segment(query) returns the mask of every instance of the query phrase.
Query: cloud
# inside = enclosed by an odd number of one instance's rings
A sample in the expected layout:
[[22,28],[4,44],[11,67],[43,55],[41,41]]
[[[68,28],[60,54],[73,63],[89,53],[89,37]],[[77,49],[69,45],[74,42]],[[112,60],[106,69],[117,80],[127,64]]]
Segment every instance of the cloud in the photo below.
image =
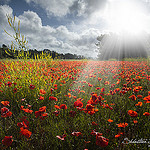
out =
[[12,15],[13,11],[12,8],[7,5],[0,5],[0,25],[2,26],[6,25],[7,21],[6,16],[6,14],[9,15],[7,14]]
[[[56,28],[52,27],[48,25],[46,26],[42,25],[42,21],[40,17],[35,12],[31,11],[24,11],[23,15],[16,16],[16,21],[20,20],[20,28],[21,34],[25,35],[29,43],[28,46],[32,49],[42,50],[46,48],[53,50],[60,53],[69,53],[87,56],[96,57],[97,54],[94,50],[96,49],[95,45],[97,36],[100,34],[98,30],[91,28],[77,32],[72,32],[74,31],[68,29],[67,26],[63,26],[61,25]],[[1,24],[5,25],[5,28],[7,32],[9,30],[11,34],[12,33],[8,27],[7,25],[8,23],[6,18],[5,13],[9,13],[12,15],[13,11],[10,6],[2,5],[4,6],[0,6],[0,16],[4,16],[1,19]],[[2,32],[3,37],[0,37],[0,44],[10,44],[11,39]]]
[[108,0],[41,0],[25,0],[28,4],[32,4],[32,3],[37,5],[38,6],[39,6],[46,11],[48,16],[52,16],[52,15],[56,16],[61,17],[65,16],[69,14],[74,14],[78,16],[82,16],[86,17],[90,15],[94,12],[98,10],[103,8],[106,4]]
[[75,0],[41,0],[43,1],[39,0],[25,0],[26,2],[30,4],[31,3],[33,3],[39,6],[44,9],[47,13],[48,16],[54,15],[55,16],[61,17],[67,15],[69,12],[70,14],[70,9],[69,9],[73,4]]

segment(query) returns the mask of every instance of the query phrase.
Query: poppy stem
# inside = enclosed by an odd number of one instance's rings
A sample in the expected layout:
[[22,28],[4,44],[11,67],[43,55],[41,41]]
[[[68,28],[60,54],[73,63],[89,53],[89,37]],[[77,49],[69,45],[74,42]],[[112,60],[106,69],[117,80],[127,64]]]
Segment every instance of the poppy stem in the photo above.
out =
[[6,135],[6,123],[5,119],[7,118],[3,118],[3,130]]

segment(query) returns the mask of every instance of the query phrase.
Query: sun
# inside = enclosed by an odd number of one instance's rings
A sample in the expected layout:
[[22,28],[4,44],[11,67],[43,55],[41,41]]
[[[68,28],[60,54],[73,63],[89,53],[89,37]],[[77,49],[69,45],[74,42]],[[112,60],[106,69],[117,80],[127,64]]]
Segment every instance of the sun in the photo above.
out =
[[142,32],[146,29],[146,16],[144,13],[144,11],[140,5],[134,0],[129,0],[131,1],[125,0],[111,0],[107,9],[107,18],[109,25],[113,31],[118,32],[128,32],[134,34],[138,34]]

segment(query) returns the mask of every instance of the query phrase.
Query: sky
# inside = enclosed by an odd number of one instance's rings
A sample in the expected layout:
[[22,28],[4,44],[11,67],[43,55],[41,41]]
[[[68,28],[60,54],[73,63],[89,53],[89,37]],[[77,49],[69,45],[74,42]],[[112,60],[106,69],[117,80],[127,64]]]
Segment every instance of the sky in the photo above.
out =
[[0,0],[0,45],[4,44],[9,45],[13,39],[4,32],[4,29],[11,34],[13,34],[13,32],[9,26],[7,19],[6,14],[12,16],[16,15],[16,22],[20,21],[20,29],[21,33],[27,38],[28,42],[28,47],[31,49],[35,49],[39,50],[48,49],[55,51],[59,53],[70,53],[74,54],[83,55],[87,57],[97,57],[98,51],[95,43],[97,43],[97,37],[102,34],[115,31],[115,32],[119,32],[123,30],[128,30],[126,31],[137,33],[137,31],[143,32],[143,30],[148,33],[150,29],[150,0],[126,0],[126,4],[124,0]]

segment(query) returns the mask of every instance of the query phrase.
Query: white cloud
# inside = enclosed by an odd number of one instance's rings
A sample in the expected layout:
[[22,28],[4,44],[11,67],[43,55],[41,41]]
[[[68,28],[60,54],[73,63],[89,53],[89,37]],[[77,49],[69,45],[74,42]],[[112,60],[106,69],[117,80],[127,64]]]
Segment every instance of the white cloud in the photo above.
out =
[[[90,56],[96,57],[96,54],[94,50],[96,49],[95,44],[96,37],[99,35],[99,31],[93,28],[80,31],[81,32],[74,32],[70,30],[65,26],[60,26],[56,28],[49,26],[50,25],[44,26],[42,25],[42,21],[41,19],[35,12],[31,11],[25,11],[22,15],[16,16],[16,21],[20,20],[20,29],[21,33],[26,36],[29,43],[29,45],[28,43],[29,48],[33,49],[42,50],[46,48],[56,51],[60,53],[69,53],[81,55]],[[5,15],[6,13],[10,13],[12,15],[13,10],[8,6],[4,5],[5,6],[0,6],[0,16],[4,16],[1,19],[2,23],[5,27],[6,31],[10,31],[11,34],[11,32],[7,25],[8,24],[7,19]],[[10,39],[3,31],[2,35],[3,35],[0,39],[0,44],[10,44]]]
[[71,14],[75,13],[78,16],[82,16],[86,17],[90,15],[94,12],[98,10],[103,8],[107,2],[109,0],[24,0],[29,4],[33,3],[42,8],[46,11],[48,16],[53,16],[51,15],[62,17],[68,15],[66,14]]
[[30,4],[32,2],[38,5],[46,11],[48,16],[51,16],[52,15],[61,17],[64,16],[70,12],[69,8],[72,6],[75,0],[41,0],[43,1],[39,0],[26,0],[26,2]]
[[7,5],[0,5],[0,25],[3,26],[5,25],[7,21],[6,17],[6,13],[8,15],[12,15],[13,11],[12,8]]

